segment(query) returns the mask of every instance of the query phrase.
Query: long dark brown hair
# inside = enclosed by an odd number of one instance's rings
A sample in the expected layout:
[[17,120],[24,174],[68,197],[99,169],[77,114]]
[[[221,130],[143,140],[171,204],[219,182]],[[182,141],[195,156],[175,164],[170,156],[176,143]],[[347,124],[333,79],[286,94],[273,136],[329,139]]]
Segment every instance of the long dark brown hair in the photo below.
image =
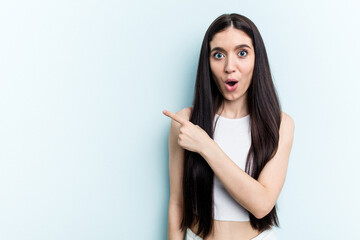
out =
[[[212,76],[209,62],[210,42],[215,34],[224,30],[231,26],[244,32],[251,38],[255,51],[255,61],[252,79],[247,92],[247,104],[250,116],[251,134],[251,145],[247,157],[245,170],[253,179],[258,179],[260,172],[277,151],[279,136],[279,130],[281,118],[280,105],[271,74],[266,51],[262,38],[255,24],[247,17],[237,14],[223,14],[213,21],[206,32],[202,43],[196,79],[192,113],[189,120],[193,123],[200,126],[212,139],[214,134],[214,115],[223,103],[223,97]],[[213,182],[214,172],[200,154],[185,149],[184,160],[183,191],[184,209],[180,229],[184,231],[194,223],[198,223],[198,235],[204,238],[210,234],[213,228]],[[249,211],[250,220],[252,228],[262,231],[268,229],[274,225],[279,226],[275,205],[265,217],[258,219]]]

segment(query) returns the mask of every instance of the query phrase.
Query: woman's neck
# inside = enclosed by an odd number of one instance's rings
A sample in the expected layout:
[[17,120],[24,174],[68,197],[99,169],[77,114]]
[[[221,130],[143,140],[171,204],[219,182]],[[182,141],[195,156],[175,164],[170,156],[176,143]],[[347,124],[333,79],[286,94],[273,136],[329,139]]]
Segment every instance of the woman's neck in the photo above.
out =
[[218,109],[217,114],[222,116],[225,117],[234,119],[236,118],[240,118],[244,117],[249,114],[248,108],[247,106],[247,102],[242,100],[243,99],[238,99],[238,101],[231,101],[224,99],[222,106]]

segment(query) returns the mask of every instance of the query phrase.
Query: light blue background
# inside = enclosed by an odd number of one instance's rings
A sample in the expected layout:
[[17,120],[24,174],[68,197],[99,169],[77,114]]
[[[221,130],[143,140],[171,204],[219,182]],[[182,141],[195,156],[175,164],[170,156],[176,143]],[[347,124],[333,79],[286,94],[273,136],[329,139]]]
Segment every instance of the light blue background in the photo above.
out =
[[263,36],[283,110],[295,119],[295,137],[285,184],[278,201],[281,228],[276,230],[280,239],[354,239],[358,228],[359,204],[359,120],[360,60],[359,4],[355,1],[193,1],[113,1],[95,0],[23,1],[1,1],[0,8],[0,240],[111,239],[166,239],[169,190],[168,165],[168,133],[171,120],[162,114],[163,108],[175,112],[192,104],[198,57],[202,39],[209,24],[222,13],[236,12],[247,16],[255,22]]

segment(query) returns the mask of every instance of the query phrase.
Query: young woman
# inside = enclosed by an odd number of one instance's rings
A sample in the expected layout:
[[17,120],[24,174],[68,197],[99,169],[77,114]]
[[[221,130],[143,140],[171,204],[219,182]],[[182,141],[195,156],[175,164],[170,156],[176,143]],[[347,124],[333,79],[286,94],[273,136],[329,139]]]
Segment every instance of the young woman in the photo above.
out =
[[264,43],[258,29],[250,19],[237,14],[223,14],[211,24],[206,33],[202,44],[196,80],[193,107],[185,108],[176,113],[164,110],[163,114],[172,119],[169,137],[169,159],[170,193],[168,221],[168,240],[182,239],[186,236],[187,240],[195,239],[220,240],[277,239],[273,227],[279,225],[276,210],[276,202],[284,183],[294,134],[294,121],[289,115],[281,111],[279,102],[272,79]]

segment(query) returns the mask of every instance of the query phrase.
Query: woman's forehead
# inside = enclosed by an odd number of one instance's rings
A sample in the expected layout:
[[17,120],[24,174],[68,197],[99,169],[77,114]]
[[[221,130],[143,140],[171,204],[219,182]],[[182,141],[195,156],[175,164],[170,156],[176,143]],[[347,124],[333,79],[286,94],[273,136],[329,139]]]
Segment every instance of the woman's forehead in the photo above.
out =
[[210,47],[221,47],[223,48],[235,46],[239,45],[244,44],[248,45],[252,47],[252,39],[243,31],[232,27],[220,32],[219,32],[215,34],[210,42]]

